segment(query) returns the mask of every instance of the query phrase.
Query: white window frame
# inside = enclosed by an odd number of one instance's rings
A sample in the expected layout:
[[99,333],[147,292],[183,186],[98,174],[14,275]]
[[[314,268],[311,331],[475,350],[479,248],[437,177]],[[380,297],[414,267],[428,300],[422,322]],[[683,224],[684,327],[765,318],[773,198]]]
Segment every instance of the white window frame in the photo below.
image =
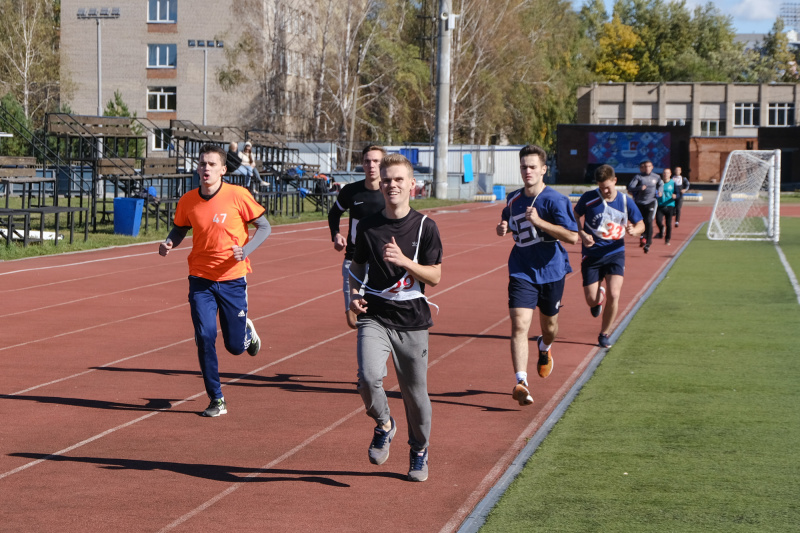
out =
[[615,118],[606,118],[604,119],[600,119],[599,118],[598,123],[602,125],[618,125],[619,123],[619,119]]
[[[175,24],[177,21],[177,0],[148,0],[148,10],[147,23],[154,23]],[[155,8],[155,13],[152,12],[153,5]],[[170,18],[171,11],[174,18]]]
[[[148,87],[147,92],[147,110],[150,112],[172,112],[177,110],[177,92],[176,87]],[[155,108],[150,107],[150,97],[155,95],[157,104]],[[169,105],[170,95],[174,98],[175,103],[174,108],[170,108]]]
[[[177,62],[177,44],[148,44],[148,49],[147,68],[152,69],[175,69]],[[152,50],[155,50],[156,61],[155,64],[151,64]],[[172,64],[170,64],[170,57],[172,60]]]
[[169,129],[158,129],[158,128],[153,131],[152,151],[159,152],[164,152],[168,150],[171,142],[171,135]]
[[795,117],[794,116],[795,109],[793,103],[770,103],[768,110],[768,125],[775,127],[783,127],[794,126]]
[[723,120],[717,119],[712,119],[708,120],[700,120],[701,131],[700,136],[721,136],[723,128]]
[[[747,102],[734,103],[734,127],[758,127],[760,124],[760,107],[759,103]],[[749,115],[749,120],[746,119]]]

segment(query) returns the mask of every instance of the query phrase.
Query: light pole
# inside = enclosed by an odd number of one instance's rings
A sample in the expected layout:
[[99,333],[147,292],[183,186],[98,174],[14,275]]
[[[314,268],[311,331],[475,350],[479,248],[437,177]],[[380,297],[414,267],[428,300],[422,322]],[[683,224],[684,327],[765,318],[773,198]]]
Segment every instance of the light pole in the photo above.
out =
[[120,8],[116,7],[105,7],[101,8],[78,8],[77,17],[80,20],[92,19],[96,21],[97,33],[97,112],[98,116],[103,116],[102,91],[102,71],[101,60],[102,56],[101,37],[101,26],[100,21],[104,19],[118,19],[120,16]]
[[451,34],[455,27],[455,19],[459,16],[451,13],[452,4],[451,0],[439,0],[439,27],[436,96],[436,121],[434,155],[434,198],[446,199],[448,186],[447,171],[448,140],[450,119],[449,115],[450,105],[450,70]]
[[362,44],[359,44],[358,51],[357,62],[354,76],[353,91],[353,101],[351,115],[348,149],[347,154],[347,172],[349,173],[351,169],[353,146],[355,130],[356,114],[356,110],[358,95],[358,88],[360,81],[359,77],[360,71],[361,54],[362,50]]
[[202,124],[206,126],[207,114],[207,81],[208,59],[207,53],[209,48],[212,49],[217,48],[222,49],[224,46],[223,41],[213,40],[188,40],[188,47],[194,49],[202,49],[204,54],[204,72],[203,79],[204,77],[203,90],[203,115]]

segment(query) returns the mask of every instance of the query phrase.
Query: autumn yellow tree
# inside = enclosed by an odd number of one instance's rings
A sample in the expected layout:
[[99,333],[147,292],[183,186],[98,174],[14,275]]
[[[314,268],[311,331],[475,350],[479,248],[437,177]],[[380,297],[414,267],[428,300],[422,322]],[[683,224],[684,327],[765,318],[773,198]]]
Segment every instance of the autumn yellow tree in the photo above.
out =
[[634,32],[633,28],[622,23],[618,17],[614,16],[611,22],[604,24],[598,40],[598,55],[593,71],[607,81],[620,82],[630,82],[635,80],[640,68],[639,62],[635,58],[633,51],[642,44],[640,37]]

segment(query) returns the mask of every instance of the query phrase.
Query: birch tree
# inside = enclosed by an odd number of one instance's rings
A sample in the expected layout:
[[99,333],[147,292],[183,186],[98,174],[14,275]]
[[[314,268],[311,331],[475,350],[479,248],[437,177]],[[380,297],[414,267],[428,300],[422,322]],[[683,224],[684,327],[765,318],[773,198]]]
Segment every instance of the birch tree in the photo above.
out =
[[42,0],[0,0],[0,92],[13,94],[20,103],[26,118],[31,119],[56,106],[58,100],[59,84],[59,65],[57,20],[53,2]]

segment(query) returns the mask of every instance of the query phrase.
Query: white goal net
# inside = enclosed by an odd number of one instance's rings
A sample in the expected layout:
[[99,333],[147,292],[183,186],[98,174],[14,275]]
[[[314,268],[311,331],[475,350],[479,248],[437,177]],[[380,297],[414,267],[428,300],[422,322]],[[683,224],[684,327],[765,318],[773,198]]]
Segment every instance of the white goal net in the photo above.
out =
[[738,150],[730,153],[723,174],[707,234],[710,240],[767,240],[778,242],[779,238],[780,188],[780,150],[762,151]]

